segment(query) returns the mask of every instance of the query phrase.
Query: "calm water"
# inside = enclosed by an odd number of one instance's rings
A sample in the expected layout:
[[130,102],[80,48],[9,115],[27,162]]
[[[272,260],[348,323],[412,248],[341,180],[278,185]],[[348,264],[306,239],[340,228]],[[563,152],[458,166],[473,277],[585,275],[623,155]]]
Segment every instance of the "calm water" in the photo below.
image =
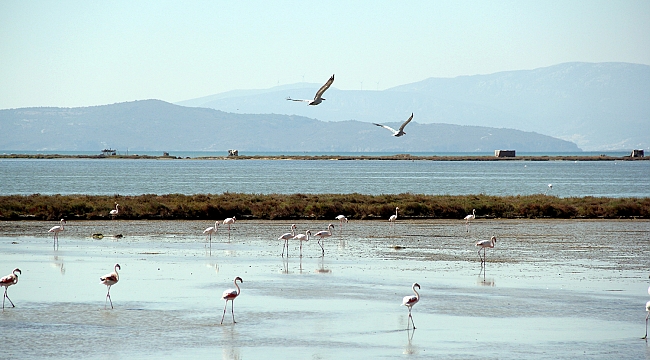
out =
[[524,195],[544,193],[561,197],[603,196],[608,197],[650,197],[650,161],[546,161],[542,162],[520,161],[477,162],[469,161],[378,161],[248,160],[200,160],[194,159],[174,160],[86,159],[1,159],[0,164],[0,194],[54,194],[129,195],[178,193],[185,194],[234,192],[239,193],[338,193],[393,194],[403,193],[460,195],[465,194],[509,195]]

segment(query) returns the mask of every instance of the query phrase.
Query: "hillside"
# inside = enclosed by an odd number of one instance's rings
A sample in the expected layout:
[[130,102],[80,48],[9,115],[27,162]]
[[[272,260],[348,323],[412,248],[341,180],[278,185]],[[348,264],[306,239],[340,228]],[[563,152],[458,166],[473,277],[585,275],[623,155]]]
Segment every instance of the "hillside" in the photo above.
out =
[[235,91],[179,102],[179,105],[206,107],[236,113],[297,115],[326,121],[399,122],[411,113],[415,113],[414,120],[421,124],[439,123],[516,129],[533,132],[572,141],[585,151],[650,149],[650,66],[624,63],[566,63],[544,68],[451,78],[433,78],[381,91],[365,90],[338,90],[335,83],[326,94],[326,102],[316,107],[284,100],[287,96],[310,99],[321,84],[293,84],[262,90]]
[[[237,149],[241,151],[380,152],[455,152],[492,151],[496,149],[513,149],[526,152],[575,152],[580,150],[574,143],[531,132],[476,126],[464,126],[445,124],[422,124],[416,117],[406,129],[407,135],[396,139],[386,130],[365,122],[353,121],[326,122],[299,116],[234,114],[210,109],[179,106],[157,100],[146,100],[108,105],[78,108],[29,108],[0,110],[0,150],[91,151],[111,147],[121,150],[214,151]],[[398,128],[401,121],[387,124]]]

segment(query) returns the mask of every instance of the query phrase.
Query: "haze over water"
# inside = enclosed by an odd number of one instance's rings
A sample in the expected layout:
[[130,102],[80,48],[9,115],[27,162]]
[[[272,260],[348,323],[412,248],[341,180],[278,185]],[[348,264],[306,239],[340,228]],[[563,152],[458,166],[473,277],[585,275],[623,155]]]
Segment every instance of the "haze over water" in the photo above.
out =
[[[455,195],[480,194],[504,196],[546,193],[561,197],[650,197],[650,162],[644,161],[408,161],[363,160],[343,161],[309,160],[233,160],[65,159],[1,159],[0,164],[0,195],[56,194],[123,195],[155,194],[250,193],[268,194],[323,193],[397,194],[402,193]],[[547,184],[554,184],[549,190]]]

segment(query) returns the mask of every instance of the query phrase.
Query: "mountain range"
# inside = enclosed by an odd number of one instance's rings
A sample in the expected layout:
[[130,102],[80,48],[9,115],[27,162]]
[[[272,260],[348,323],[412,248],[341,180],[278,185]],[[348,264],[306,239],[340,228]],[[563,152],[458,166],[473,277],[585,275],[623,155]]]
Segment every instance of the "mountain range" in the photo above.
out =
[[[75,108],[28,108],[0,110],[0,150],[52,151],[91,151],[111,147],[121,151],[221,151],[225,154],[227,149],[238,149],[243,155],[245,151],[274,152],[471,152],[491,152],[497,149],[513,149],[526,152],[575,152],[580,150],[575,143],[535,133],[511,129],[443,124],[423,124],[413,121],[405,128],[407,135],[396,139],[386,130],[366,122],[352,120],[328,122],[300,116],[272,114],[236,114],[205,108],[179,106],[158,100],[145,100],[107,105]],[[390,126],[397,128],[405,118],[396,123],[388,122]]]
[[239,90],[178,102],[178,105],[209,108],[235,113],[296,115],[326,121],[345,121],[352,120],[381,123],[400,123],[414,112],[414,121],[420,124],[449,124],[514,129],[542,134],[574,142],[584,151],[650,149],[650,66],[626,63],[565,63],[531,70],[508,71],[485,75],[461,76],[453,78],[433,78],[380,91],[368,90],[336,90],[336,82],[325,94],[326,101],[316,107],[284,100],[286,97],[310,99],[322,84],[299,83],[258,90]]

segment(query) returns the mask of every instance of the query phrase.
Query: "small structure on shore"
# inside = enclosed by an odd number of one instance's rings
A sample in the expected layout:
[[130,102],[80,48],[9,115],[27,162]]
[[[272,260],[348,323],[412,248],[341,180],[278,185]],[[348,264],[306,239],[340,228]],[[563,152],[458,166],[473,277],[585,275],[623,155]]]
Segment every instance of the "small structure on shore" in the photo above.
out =
[[515,156],[516,151],[514,150],[495,150],[495,157],[503,158],[504,157],[515,157],[516,155]]
[[238,156],[238,150],[234,149],[229,149],[228,152],[228,156]]
[[104,149],[100,152],[102,152],[102,156],[115,156],[116,154],[116,150],[114,149],[106,148],[108,149]]
[[638,157],[644,157],[644,150],[642,149],[633,149],[630,156],[633,158]]

